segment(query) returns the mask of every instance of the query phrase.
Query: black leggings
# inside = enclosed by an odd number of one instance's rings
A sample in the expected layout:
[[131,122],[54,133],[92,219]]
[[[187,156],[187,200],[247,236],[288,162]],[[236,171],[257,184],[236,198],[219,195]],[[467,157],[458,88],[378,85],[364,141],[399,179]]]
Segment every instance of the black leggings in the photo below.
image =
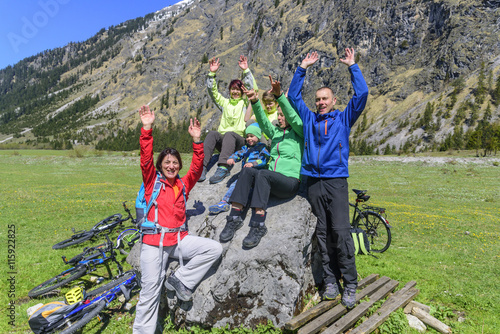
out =
[[249,207],[254,208],[261,208],[266,210],[268,203],[270,194],[282,199],[293,197],[297,192],[299,188],[299,180],[295,178],[286,176],[277,172],[264,169],[259,169],[248,167],[242,169],[234,190],[229,200],[231,203],[235,202],[247,207],[250,191],[253,186],[253,194],[252,194]]

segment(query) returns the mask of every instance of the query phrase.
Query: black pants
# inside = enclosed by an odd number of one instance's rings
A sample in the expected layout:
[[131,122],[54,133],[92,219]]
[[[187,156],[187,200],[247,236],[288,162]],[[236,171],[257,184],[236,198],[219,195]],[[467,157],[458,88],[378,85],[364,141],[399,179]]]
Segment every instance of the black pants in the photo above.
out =
[[270,195],[271,194],[279,198],[289,198],[295,195],[299,188],[299,180],[295,178],[286,176],[277,172],[264,169],[248,168],[242,168],[242,169],[234,190],[229,200],[231,203],[235,202],[247,207],[250,191],[253,186],[253,191],[249,207],[254,208],[262,208],[266,211]]
[[210,160],[215,149],[217,149],[220,153],[218,163],[218,165],[224,164],[223,165],[227,164],[227,160],[232,154],[241,149],[242,146],[245,145],[245,139],[241,136],[234,132],[228,132],[223,135],[216,131],[210,131],[207,135],[204,141],[204,157],[203,166],[207,166]]
[[322,258],[322,264],[324,272],[324,284],[337,282],[343,274],[344,285],[347,284],[357,285],[357,272],[355,262],[354,249],[354,245],[350,231],[349,215],[348,186],[346,178],[340,178],[322,179],[309,177],[307,182],[308,190],[308,196],[312,211],[317,218],[316,234]]

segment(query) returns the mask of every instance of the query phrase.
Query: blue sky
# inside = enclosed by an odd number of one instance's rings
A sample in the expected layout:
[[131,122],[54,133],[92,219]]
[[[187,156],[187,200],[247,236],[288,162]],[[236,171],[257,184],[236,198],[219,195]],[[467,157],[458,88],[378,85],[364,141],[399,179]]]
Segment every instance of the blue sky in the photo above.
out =
[[116,25],[127,20],[142,16],[179,2],[179,0],[50,0],[15,0],[11,1],[0,1],[0,70],[25,58],[46,50],[64,46],[70,42],[78,42],[83,41],[94,35],[102,28],[107,28],[112,25]]

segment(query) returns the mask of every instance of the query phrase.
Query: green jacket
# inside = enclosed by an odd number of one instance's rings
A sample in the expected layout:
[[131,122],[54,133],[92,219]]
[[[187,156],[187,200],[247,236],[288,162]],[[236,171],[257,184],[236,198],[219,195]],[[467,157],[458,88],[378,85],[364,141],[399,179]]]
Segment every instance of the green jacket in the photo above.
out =
[[[232,131],[244,137],[245,128],[245,123],[244,118],[246,110],[248,106],[248,101],[246,98],[234,99],[229,99],[224,97],[219,93],[216,80],[216,73],[209,72],[207,79],[207,86],[209,95],[213,101],[222,112],[222,115],[219,126],[217,131],[222,134]],[[247,89],[257,89],[254,86],[255,81],[251,71],[248,69],[243,72],[242,80]]]
[[294,111],[287,98],[282,94],[277,100],[283,111],[286,110],[290,112],[285,113],[287,121],[290,125],[284,129],[274,125],[269,121],[260,102],[252,103],[252,108],[261,129],[272,140],[270,153],[271,157],[268,164],[268,169],[282,174],[289,177],[300,178],[300,173],[303,148],[303,124],[298,114]]

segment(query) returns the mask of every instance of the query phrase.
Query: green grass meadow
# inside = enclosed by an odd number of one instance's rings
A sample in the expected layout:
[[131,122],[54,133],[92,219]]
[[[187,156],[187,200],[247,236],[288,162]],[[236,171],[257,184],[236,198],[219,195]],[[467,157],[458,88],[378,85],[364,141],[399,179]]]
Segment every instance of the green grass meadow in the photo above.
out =
[[[349,188],[367,189],[371,198],[368,204],[385,207],[392,230],[392,243],[388,251],[375,258],[368,256],[357,256],[358,273],[363,277],[375,273],[400,281],[400,287],[414,279],[420,292],[415,300],[431,306],[434,315],[452,327],[453,333],[500,333],[499,257],[500,253],[500,168],[490,161],[483,164],[460,163],[451,156],[444,164],[434,164],[427,161],[413,162],[386,162],[364,157],[351,158]],[[0,237],[3,259],[0,269],[0,333],[30,333],[26,311],[30,306],[54,300],[63,300],[62,296],[45,299],[30,299],[27,295],[30,289],[65,269],[61,256],[71,257],[81,252],[84,246],[52,251],[52,245],[71,236],[71,228],[89,229],[98,221],[114,213],[125,214],[120,203],[126,200],[131,208],[141,181],[138,156],[130,153],[96,154],[92,151],[77,154],[73,151],[20,151],[1,150],[0,155],[0,218],[1,222]],[[104,323],[93,322],[85,328],[84,333],[129,333],[134,319],[134,307],[129,313],[120,308],[121,303],[116,302],[105,312]],[[11,326],[9,301],[15,300],[15,327]],[[184,165],[188,166],[189,155],[184,155]],[[16,280],[12,286],[8,280],[12,277]],[[405,333],[417,333],[406,328]],[[96,275],[107,275],[99,270]],[[112,271],[116,272],[115,266],[111,264]],[[137,296],[131,303],[135,306]],[[83,284],[89,284],[84,277]]]

